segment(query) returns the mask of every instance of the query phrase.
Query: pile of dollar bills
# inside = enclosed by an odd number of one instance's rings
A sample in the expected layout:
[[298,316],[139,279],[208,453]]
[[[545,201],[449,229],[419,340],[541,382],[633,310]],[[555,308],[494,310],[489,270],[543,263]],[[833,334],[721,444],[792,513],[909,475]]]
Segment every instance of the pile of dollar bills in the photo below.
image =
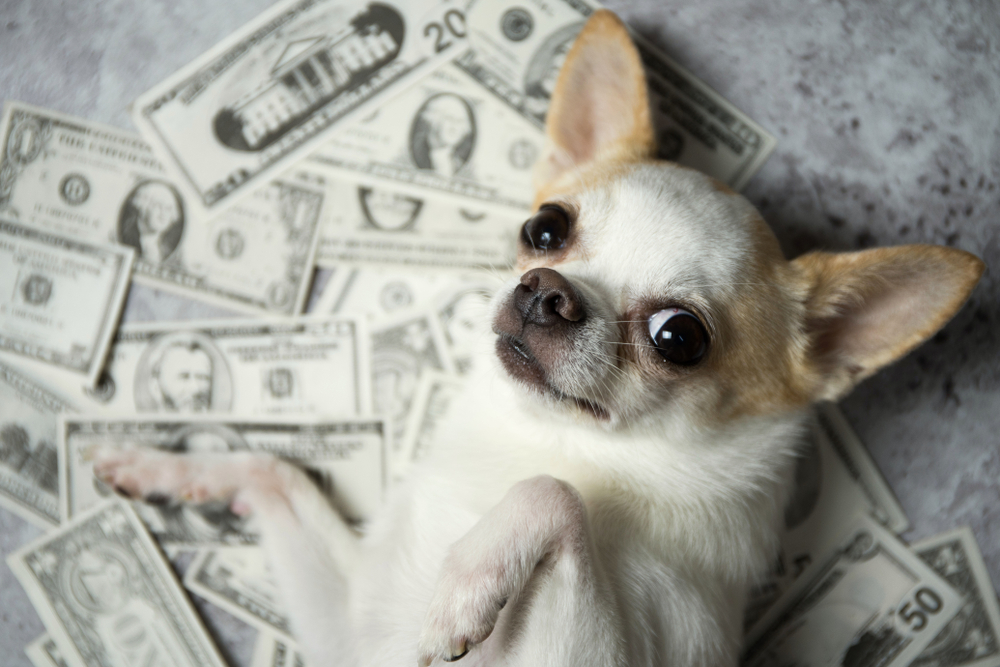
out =
[[[252,530],[224,505],[129,505],[93,477],[91,455],[94,445],[152,447],[170,451],[263,451],[308,467],[347,518],[362,523],[378,510],[388,487],[431,447],[436,425],[473,362],[487,297],[509,274],[516,235],[532,201],[531,166],[543,148],[545,114],[560,66],[586,18],[599,6],[591,0],[537,2],[422,0],[283,0],[131,104],[135,133],[15,102],[5,104],[0,133],[0,503],[48,532],[7,559],[49,632],[24,649],[38,667],[143,664],[224,665],[184,588],[259,629],[254,665],[301,665],[289,619]],[[744,661],[749,665],[1000,666],[1000,621],[997,599],[971,532],[964,528],[908,547],[897,538],[910,524],[866,450],[834,406],[823,406],[800,459],[778,562],[748,600]],[[636,34],[647,71],[661,157],[695,167],[740,190],[774,149],[773,136]],[[132,280],[243,313],[226,319],[119,324]],[[317,269],[326,282],[306,315]],[[166,557],[188,564],[180,583]]]

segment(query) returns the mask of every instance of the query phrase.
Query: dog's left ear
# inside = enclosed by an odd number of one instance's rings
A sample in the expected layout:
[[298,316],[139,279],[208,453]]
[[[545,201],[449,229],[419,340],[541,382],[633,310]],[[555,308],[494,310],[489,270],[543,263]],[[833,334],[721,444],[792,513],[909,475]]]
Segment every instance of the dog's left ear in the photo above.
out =
[[546,118],[547,149],[536,165],[534,174],[536,189],[540,189],[567,171],[594,160],[630,161],[653,157],[657,149],[650,114],[646,80],[639,54],[624,25],[613,12],[601,9],[591,16],[576,39],[559,74]]
[[806,291],[805,302],[806,309],[805,332],[808,337],[807,365],[814,380],[814,399],[838,399],[866,377],[909,352],[942,328],[962,307],[983,273],[984,265],[977,257],[960,250],[932,245],[909,245],[838,254],[814,252],[793,260],[792,265],[798,269]]

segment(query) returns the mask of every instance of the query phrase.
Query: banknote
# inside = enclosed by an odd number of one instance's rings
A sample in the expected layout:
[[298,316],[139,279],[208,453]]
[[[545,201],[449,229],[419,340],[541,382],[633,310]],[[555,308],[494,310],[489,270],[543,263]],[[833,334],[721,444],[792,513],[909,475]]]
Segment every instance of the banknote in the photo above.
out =
[[[843,439],[843,434],[853,434],[837,407],[831,404],[819,408],[820,416],[811,423],[811,427],[796,463],[794,490],[785,509],[778,560],[769,575],[752,590],[745,616],[746,627],[752,627],[760,618],[794,582],[800,574],[834,547],[843,532],[861,514],[870,515],[894,533],[899,525],[907,526],[906,518],[867,451],[858,441],[856,449],[836,445],[824,423],[836,423]],[[885,506],[879,502],[890,498],[893,504]]]
[[351,0],[282,0],[191,63],[138,98],[130,107],[132,120],[175,176],[194,209],[217,212],[280,174],[349,121],[366,113],[466,47],[464,4],[447,0],[386,0],[361,4]]
[[911,544],[911,550],[963,596],[963,606],[958,613],[911,664],[912,667],[997,667],[1000,663],[1000,608],[995,590],[971,530],[967,526]]
[[421,373],[428,369],[454,373],[455,369],[452,361],[448,355],[443,333],[432,312],[425,310],[405,313],[372,326],[372,372],[373,402],[375,413],[389,419],[392,425],[392,450],[391,457],[395,460],[402,445],[403,432]]
[[426,369],[422,374],[405,428],[401,446],[395,462],[394,472],[399,476],[405,475],[410,465],[424,457],[432,447],[441,420],[445,415],[452,398],[461,391],[466,384],[461,378]]
[[300,179],[285,179],[263,184],[243,204],[210,219],[193,218],[191,208],[143,140],[137,134],[20,103],[6,103],[0,134],[0,212],[33,227],[96,241],[117,242],[136,249],[135,277],[138,281],[249,312],[290,315],[300,312],[308,295],[325,194]]
[[58,490],[57,434],[57,414],[76,410],[73,406],[56,392],[10,366],[0,363],[0,505],[14,512],[44,529],[59,525],[60,518]]
[[[367,325],[362,321],[346,317],[330,318],[303,317],[293,320],[253,319],[139,323],[123,325],[108,356],[108,365],[94,390],[75,388],[70,398],[80,404],[80,409],[88,412],[193,414],[214,412],[244,414],[368,414],[371,409],[371,370]],[[59,387],[67,384],[65,376],[51,378]]]
[[179,667],[226,667],[164,558],[131,508],[121,501],[102,504],[9,556],[7,561],[70,667],[101,665],[169,665]]
[[469,369],[474,352],[490,334],[487,317],[488,303],[493,293],[509,275],[505,272],[423,272],[410,269],[375,267],[343,268],[327,286],[316,306],[316,312],[326,314],[364,314],[378,319],[409,309],[429,309],[437,316],[448,350],[458,372],[463,373]]
[[516,253],[515,241],[517,233],[525,218],[524,214],[513,215],[448,201],[429,192],[407,193],[373,182],[324,173],[320,175],[315,170],[296,174],[300,178],[308,179],[324,187],[327,201],[337,203],[326,207],[316,258],[317,264],[328,268],[340,266],[344,263],[436,269],[461,269],[504,268],[513,263]]
[[[386,426],[382,420],[354,418],[333,421],[299,417],[280,420],[269,418],[226,418],[215,416],[158,418],[62,416],[59,423],[60,508],[63,521],[69,521],[115,493],[93,475],[93,459],[95,447],[147,447],[169,452],[264,452],[307,468],[344,517],[350,521],[363,521],[371,517],[380,506],[387,487],[388,473]],[[136,502],[136,509],[152,533],[162,542],[193,545],[254,544],[260,539],[251,523],[230,511],[228,499],[197,504],[170,503],[159,507]]]
[[894,536],[871,518],[862,516],[844,534],[835,547],[803,574],[795,584],[748,635],[743,663],[747,667],[848,665],[854,667],[906,667],[925,650],[964,605],[961,595]]
[[[588,18],[600,5],[592,0],[516,0],[495,1],[473,0],[468,13],[469,42],[473,48],[455,59],[455,63],[511,107],[538,126],[542,127],[560,69],[576,36]],[[739,190],[745,185],[774,149],[776,140],[738,109],[635,32],[632,36],[646,67],[650,98],[661,158],[701,170]]]
[[50,635],[46,633],[36,639],[25,647],[25,653],[31,662],[36,667],[70,667],[63,656],[62,652]]
[[909,520],[895,495],[841,410],[833,403],[821,403],[816,412],[819,426],[824,432],[842,460],[849,466],[852,475],[873,508],[873,516],[888,529],[897,534],[905,532],[910,526]]
[[510,208],[512,213],[521,214],[531,208],[533,194],[532,167],[543,147],[544,132],[495,97],[489,90],[453,64],[447,62],[366,117],[339,131],[310,156],[310,160],[341,172],[361,174],[378,179],[419,197],[426,190],[454,197],[457,201],[472,200],[498,208]]
[[96,243],[44,231],[0,218],[0,352],[24,366],[42,370],[47,366],[72,374],[88,386],[93,386],[102,367],[127,294],[134,256],[132,249],[122,246]]
[[267,559],[263,549],[256,547],[244,547],[226,548],[202,548],[186,570],[183,585],[189,590],[265,633],[277,633],[288,639],[292,639],[290,621],[276,581],[270,572]]
[[264,631],[259,633],[254,647],[254,651],[250,667],[305,667],[306,663],[304,657],[294,642],[290,642],[287,638]]

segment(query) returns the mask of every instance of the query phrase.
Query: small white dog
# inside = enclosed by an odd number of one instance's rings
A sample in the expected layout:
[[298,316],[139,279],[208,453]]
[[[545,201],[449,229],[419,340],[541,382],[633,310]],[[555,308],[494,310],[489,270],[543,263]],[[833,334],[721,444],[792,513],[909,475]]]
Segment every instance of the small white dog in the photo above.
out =
[[772,562],[796,453],[811,402],[841,397],[861,380],[929,338],[959,309],[982,274],[982,262],[962,250],[910,245],[844,254],[813,253],[788,262],[759,213],[744,199],[704,174],[652,159],[655,148],[642,66],[625,28],[611,12],[599,11],[590,19],[567,58],[548,115],[549,150],[537,168],[536,212],[522,228],[518,265],[523,275],[496,293],[491,306],[492,348],[484,351],[467,391],[457,398],[433,448],[362,536],[345,523],[299,469],[263,455],[173,455],[137,450],[102,453],[95,470],[102,479],[131,497],[196,501],[229,499],[234,512],[254,515],[311,665],[410,667],[459,660],[468,665],[616,665],[731,666],[738,663],[747,590]]

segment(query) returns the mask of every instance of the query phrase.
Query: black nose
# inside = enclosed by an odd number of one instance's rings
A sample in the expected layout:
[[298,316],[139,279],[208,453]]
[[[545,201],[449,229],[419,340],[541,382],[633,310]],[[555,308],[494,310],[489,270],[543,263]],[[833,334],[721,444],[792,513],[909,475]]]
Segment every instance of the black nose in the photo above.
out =
[[546,268],[537,268],[526,272],[521,278],[521,284],[514,289],[514,305],[525,323],[529,322],[545,328],[564,322],[577,322],[583,319],[585,313],[580,297],[570,282],[557,271]]

